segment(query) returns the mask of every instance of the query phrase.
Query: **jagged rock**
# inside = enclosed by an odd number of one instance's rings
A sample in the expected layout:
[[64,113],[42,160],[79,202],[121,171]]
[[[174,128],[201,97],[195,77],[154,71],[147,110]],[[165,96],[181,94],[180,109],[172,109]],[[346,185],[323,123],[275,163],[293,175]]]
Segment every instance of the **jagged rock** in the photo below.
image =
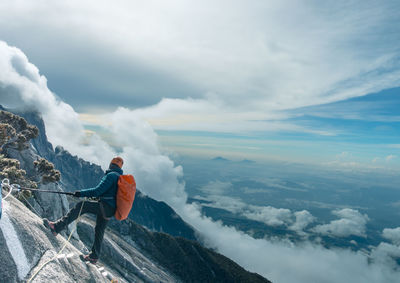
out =
[[39,135],[34,139],[30,141],[32,145],[35,149],[37,154],[46,159],[52,162],[54,161],[54,152],[52,144],[47,140],[46,132],[44,122],[39,113],[34,111],[11,111],[15,114],[19,115],[24,118],[28,123],[36,126],[39,131]]
[[[33,207],[33,211],[38,213],[39,216],[43,218],[48,218],[54,220],[59,218],[66,213],[69,209],[69,204],[67,199],[65,195],[45,193],[38,192],[34,192],[34,198],[30,198],[26,200],[30,205],[30,207]],[[15,148],[7,148],[7,155],[11,158],[17,159],[20,163],[21,168],[25,170],[28,178],[33,178],[38,182],[38,189],[43,190],[59,191],[62,192],[62,188],[56,183],[50,183],[44,184],[40,183],[40,179],[37,175],[37,172],[34,166],[34,161],[39,159],[41,157],[35,153],[35,149],[31,146],[24,150],[20,151]]]
[[[49,143],[45,134],[45,126],[39,114],[32,112],[15,112],[22,116],[30,123],[38,127],[39,131],[39,136],[31,141],[32,145],[36,150],[38,154],[46,158],[50,161],[54,163],[55,168],[61,172],[61,182],[62,186],[65,191],[72,191],[79,190],[96,186],[100,180],[104,176],[104,172],[99,165],[91,163],[71,154],[61,146],[56,146],[55,151],[50,143]],[[183,221],[181,217],[169,206],[164,202],[157,201],[140,192],[140,187],[137,191],[132,211],[129,217],[139,224],[145,226],[153,231],[161,231],[176,236],[180,236],[192,240],[196,240],[196,233],[193,227]],[[19,160],[19,156],[15,157]]]
[[35,170],[33,162],[39,158],[39,157],[35,152],[32,146],[28,148],[20,151],[16,148],[13,148],[9,147],[6,152],[8,157],[10,158],[17,159],[20,163],[20,168],[23,168],[26,172],[26,174],[28,178],[33,177],[36,175],[36,170]]
[[[51,220],[56,220],[60,218],[64,215],[69,211],[69,203],[65,195],[49,193],[34,192],[35,199],[41,209],[42,213],[40,216],[43,218],[47,218]],[[57,184],[53,183],[47,184],[40,184],[39,189],[44,190],[57,191],[61,192],[63,191]]]
[[[102,248],[102,259],[106,264],[116,270],[126,278],[130,282],[180,282],[177,277],[171,275],[160,266],[156,265],[139,251],[134,244],[126,242],[124,239],[114,232],[109,229],[107,229]],[[94,241],[93,229],[94,221],[88,218],[83,218],[78,225],[78,233],[81,240],[89,247]]]
[[[165,268],[179,278],[184,282],[250,282],[254,283],[261,282],[268,283],[269,281],[263,277],[255,273],[250,273],[228,258],[209,249],[204,247],[197,242],[186,239],[182,237],[173,237],[165,233],[156,232],[152,232],[128,219],[125,224],[129,227],[129,233],[123,238],[128,242],[132,243],[135,248]],[[109,227],[118,232],[118,226],[116,221],[110,221]],[[78,224],[81,229],[83,224]],[[113,255],[107,254],[107,258]],[[82,238],[81,232],[78,232]]]
[[153,231],[165,232],[173,236],[180,236],[192,240],[196,240],[195,229],[181,219],[181,217],[169,206],[164,202],[155,200],[149,197],[137,190],[135,197],[135,199],[129,218],[133,220],[137,223],[145,226]]
[[[70,242],[66,243],[65,239],[60,235],[55,237],[43,226],[41,218],[31,212],[19,201],[11,196],[5,202],[3,216],[0,222],[0,253],[2,260],[0,266],[0,277],[2,282],[18,282],[29,279],[38,271],[32,282],[110,282],[110,279],[116,279],[120,282],[179,282],[176,277],[172,276],[115,234],[106,234],[104,241],[104,250],[106,255],[112,255],[112,257],[104,256],[107,261],[100,261],[100,265],[104,265],[104,270],[100,271],[93,265],[84,263],[78,256],[82,253],[75,246],[83,246],[83,244],[77,245],[77,240],[73,241],[74,245]],[[93,234],[92,222],[86,220],[80,225],[86,233],[81,232],[83,238],[90,241]],[[62,249],[65,244],[65,248],[59,256],[40,269],[42,265],[55,256]],[[86,244],[91,245],[92,241]]]
[[[91,246],[93,239],[93,221],[86,217],[78,226],[79,236],[67,243],[64,254],[71,254],[71,257],[63,257],[52,261],[39,271],[41,265],[54,256],[62,247],[66,240],[60,235],[54,237],[42,224],[42,220],[25,207],[21,202],[11,196],[4,206],[3,217],[0,222],[0,253],[2,260],[0,264],[0,278],[6,282],[16,282],[28,279],[38,270],[38,274],[32,282],[108,282],[115,276],[120,282],[270,282],[257,274],[250,273],[229,259],[209,249],[202,247],[199,243],[180,237],[173,237],[164,233],[152,232],[129,219],[121,222],[112,219],[109,226],[114,231],[106,230],[101,261],[109,273],[105,275],[92,265],[87,265],[80,260],[77,255]],[[60,147],[54,151],[46,136],[40,135],[31,147],[21,152],[10,153],[22,163],[28,175],[33,176],[34,172],[30,165],[39,155],[53,161],[62,174],[61,185],[52,184],[40,185],[41,189],[59,190],[66,186],[71,190],[95,186],[103,175],[101,168],[72,155]],[[179,217],[166,203],[156,201],[138,192],[131,217],[154,230],[159,230],[191,239],[195,238],[195,231]],[[56,194],[38,194],[28,201],[40,215],[52,219],[57,219],[67,211],[67,200],[64,196]],[[37,123],[41,121],[32,116],[28,121],[38,126],[42,134],[45,126]]]
[[104,173],[100,166],[86,161],[82,159],[72,155],[61,146],[57,146],[55,150],[54,164],[56,168],[62,173],[61,181],[67,191],[79,190],[92,187],[97,185],[100,179],[103,177]]
[[[0,278],[7,278],[11,279],[2,282],[16,282],[28,279],[39,266],[56,253],[64,244],[64,239],[60,236],[54,237],[45,229],[40,218],[31,212],[21,203],[12,197],[9,197],[5,203],[3,218],[0,223],[1,232],[0,235],[0,250],[6,251],[6,257],[2,258],[2,262],[8,262],[8,269],[0,268]],[[71,280],[68,270],[68,265],[73,264],[73,269],[75,274],[79,274],[83,279],[95,278],[94,282],[107,282],[102,276],[88,271],[84,263],[78,258],[73,258],[67,263],[60,263],[57,259],[45,266],[32,282],[48,282],[57,280],[60,282],[75,282],[75,280]],[[68,243],[65,252],[78,255],[79,251]]]

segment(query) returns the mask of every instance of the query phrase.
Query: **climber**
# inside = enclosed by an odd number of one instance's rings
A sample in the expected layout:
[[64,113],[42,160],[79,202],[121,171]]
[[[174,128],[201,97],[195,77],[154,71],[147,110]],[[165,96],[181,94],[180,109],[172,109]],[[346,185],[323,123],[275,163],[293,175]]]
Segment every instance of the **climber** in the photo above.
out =
[[116,157],[111,160],[109,167],[104,176],[96,187],[73,192],[75,197],[99,197],[100,201],[89,201],[79,202],[64,216],[60,219],[54,222],[44,219],[43,222],[46,227],[50,229],[55,236],[72,222],[78,218],[79,214],[91,213],[96,215],[96,221],[94,242],[90,254],[83,256],[84,260],[95,264],[100,256],[101,246],[105,229],[109,220],[114,214],[116,210],[116,196],[118,188],[118,182],[119,176],[123,174],[122,168],[123,164],[123,159],[120,157]]

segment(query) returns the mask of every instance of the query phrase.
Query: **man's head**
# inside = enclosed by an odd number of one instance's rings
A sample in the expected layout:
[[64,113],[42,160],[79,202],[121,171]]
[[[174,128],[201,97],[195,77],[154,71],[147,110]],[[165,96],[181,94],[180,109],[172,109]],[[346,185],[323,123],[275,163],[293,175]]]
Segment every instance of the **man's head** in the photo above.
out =
[[115,157],[111,160],[110,165],[113,164],[117,165],[120,168],[122,168],[123,164],[123,159],[120,157]]

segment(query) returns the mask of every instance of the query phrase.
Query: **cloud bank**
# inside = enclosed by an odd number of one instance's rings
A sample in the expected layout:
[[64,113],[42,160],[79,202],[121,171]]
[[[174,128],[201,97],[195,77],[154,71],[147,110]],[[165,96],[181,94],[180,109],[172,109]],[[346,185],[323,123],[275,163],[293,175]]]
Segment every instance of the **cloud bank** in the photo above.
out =
[[341,218],[340,219],[332,221],[328,224],[319,225],[313,228],[314,231],[321,234],[326,235],[338,237],[347,237],[353,235],[362,237],[366,237],[366,225],[369,219],[367,215],[363,214],[356,210],[348,208],[339,210],[335,210],[331,213]]
[[400,227],[398,227],[393,229],[387,228],[383,230],[382,235],[385,239],[387,239],[391,241],[395,244],[399,246],[400,246]]
[[[400,275],[392,269],[392,265],[387,264],[392,257],[388,255],[388,250],[383,245],[375,254],[375,263],[368,263],[368,258],[360,253],[343,250],[328,250],[313,244],[296,245],[286,242],[272,242],[262,239],[255,239],[247,235],[201,215],[199,208],[195,205],[187,205],[184,185],[181,180],[182,170],[160,151],[157,142],[157,136],[148,124],[135,116],[135,112],[125,108],[121,108],[107,116],[107,129],[114,134],[115,140],[122,149],[121,155],[125,158],[126,170],[135,174],[140,188],[152,197],[165,201],[174,207],[180,215],[203,235],[205,243],[252,271],[257,272],[276,282],[394,282]],[[0,103],[6,106],[23,106],[29,109],[36,109],[42,113],[48,132],[50,141],[55,145],[60,144],[64,146],[74,154],[78,154],[89,161],[99,162],[105,168],[114,152],[105,142],[95,135],[87,140],[77,114],[73,108],[56,97],[47,87],[46,78],[40,75],[37,68],[31,64],[21,50],[9,46],[4,42],[0,42]],[[342,210],[337,212],[338,217],[358,223],[366,221],[365,217],[353,210]],[[303,212],[295,216],[299,221],[298,227],[304,226],[309,220],[307,213]],[[264,212],[271,215],[281,215],[287,212],[267,208]],[[363,234],[362,226],[355,225],[357,233]]]

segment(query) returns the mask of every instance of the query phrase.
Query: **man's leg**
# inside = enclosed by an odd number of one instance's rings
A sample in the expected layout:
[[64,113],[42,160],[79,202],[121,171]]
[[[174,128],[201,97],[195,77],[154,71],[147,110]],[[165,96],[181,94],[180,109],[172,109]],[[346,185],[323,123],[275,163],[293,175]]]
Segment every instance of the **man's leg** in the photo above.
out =
[[76,204],[74,208],[73,208],[64,216],[60,219],[55,222],[54,225],[55,231],[58,233],[65,228],[65,227],[78,218],[79,212],[81,211],[81,215],[88,213],[97,214],[100,209],[99,206],[98,202],[92,202],[86,201],[84,202],[80,202]]
[[90,258],[97,259],[99,258],[101,250],[101,247],[104,235],[105,229],[109,220],[105,219],[102,214],[100,210],[97,215],[96,221],[95,232],[94,242],[90,254],[89,253]]

